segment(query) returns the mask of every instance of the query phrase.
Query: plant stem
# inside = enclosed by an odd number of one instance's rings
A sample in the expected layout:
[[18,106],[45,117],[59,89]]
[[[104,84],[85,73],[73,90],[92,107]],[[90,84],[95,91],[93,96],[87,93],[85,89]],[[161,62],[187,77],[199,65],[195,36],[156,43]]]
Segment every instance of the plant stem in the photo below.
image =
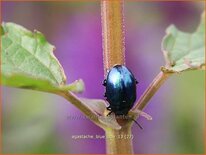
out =
[[133,148],[132,143],[131,125],[127,126],[122,127],[120,130],[116,130],[108,128],[104,131],[106,131],[106,143],[107,153],[112,154],[133,154],[133,149],[130,148]]
[[[116,64],[125,65],[125,42],[124,31],[123,4],[123,0],[102,0],[101,3],[102,25],[103,50],[104,73],[105,78],[107,75],[107,71],[111,68]],[[131,135],[131,124],[122,124],[120,130],[117,130],[109,128],[105,128],[106,137],[112,137],[106,139],[106,146],[107,154],[120,154],[124,153],[131,154],[133,153],[132,140],[131,138],[121,138],[121,136],[126,136]],[[110,136],[115,136],[113,137]]]
[[102,123],[99,122],[98,117],[95,113],[94,110],[93,110],[89,107],[90,106],[86,104],[79,99],[81,98],[79,98],[73,94],[67,91],[65,92],[66,91],[61,91],[63,92],[59,92],[55,94],[62,96],[63,97],[75,106],[83,113],[92,121],[97,125],[102,128],[106,128],[105,127]]
[[108,70],[116,64],[124,65],[125,63],[125,44],[123,16],[123,0],[102,0],[101,3],[102,26],[103,49],[104,69],[104,73],[106,77],[106,75]]
[[137,102],[133,109],[143,110],[148,103],[149,101],[154,95],[161,86],[167,79],[171,74],[172,76],[172,73],[165,73],[161,71],[154,79],[148,87],[140,98]]

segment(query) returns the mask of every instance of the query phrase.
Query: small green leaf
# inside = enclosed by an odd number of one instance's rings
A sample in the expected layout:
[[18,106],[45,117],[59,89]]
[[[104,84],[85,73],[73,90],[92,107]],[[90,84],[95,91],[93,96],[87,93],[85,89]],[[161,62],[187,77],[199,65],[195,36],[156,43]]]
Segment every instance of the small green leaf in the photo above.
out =
[[[83,81],[72,84],[72,86],[66,86],[66,77],[62,67],[56,58],[53,54],[55,47],[47,42],[43,34],[37,31],[32,32],[19,25],[12,23],[3,23],[1,27],[3,33],[1,33],[2,55],[2,81],[3,85],[15,87],[32,89],[44,91],[70,90],[70,89],[76,92],[80,92],[84,89]],[[78,85],[78,90],[76,89]],[[77,86],[74,85],[77,84]]]
[[122,128],[118,123],[115,117],[115,114],[112,114],[108,116],[101,116],[98,118],[100,122],[107,126],[108,127],[109,127],[113,129],[120,130]]
[[166,64],[162,69],[163,72],[180,72],[188,70],[201,69],[205,68],[205,11],[202,15],[201,21],[197,29],[194,33],[186,33],[179,30],[173,25],[169,26],[166,31],[166,35],[163,39],[162,46],[163,53],[166,61]]
[[116,119],[114,114],[112,114],[108,116],[107,115],[109,111],[106,110],[107,106],[106,102],[104,100],[98,99],[91,99],[83,98],[79,98],[86,107],[90,109],[95,113],[98,118],[99,122],[100,122],[105,125],[109,127],[117,130],[121,129],[121,127],[118,123]]
[[94,112],[98,115],[101,116],[103,116],[106,109],[107,105],[105,101],[100,99],[91,99],[83,98],[79,98],[79,100],[81,100],[83,104]]

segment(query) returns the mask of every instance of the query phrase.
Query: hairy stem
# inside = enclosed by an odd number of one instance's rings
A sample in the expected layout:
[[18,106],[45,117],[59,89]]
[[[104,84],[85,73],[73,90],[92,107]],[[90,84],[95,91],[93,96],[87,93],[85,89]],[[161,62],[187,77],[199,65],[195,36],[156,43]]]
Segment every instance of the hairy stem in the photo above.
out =
[[[123,4],[123,0],[101,0],[102,26],[103,48],[104,70],[104,74],[105,78],[107,75],[107,71],[111,68],[116,64],[125,65],[125,44],[124,29]],[[121,136],[131,135],[131,125],[126,124],[128,125],[123,124],[121,129],[119,130],[108,128],[105,129],[107,139],[106,140],[106,146],[107,154],[119,154],[126,153],[133,154],[132,139],[130,138],[121,138]]]
[[130,148],[133,148],[132,143],[132,139],[133,137],[131,131],[131,126],[129,125],[130,126],[125,126],[120,129],[121,130],[116,130],[108,128],[104,131],[106,131],[106,143],[107,153],[112,154],[133,154],[133,149]]
[[170,75],[173,75],[170,73],[165,73],[161,71],[154,79],[148,87],[140,98],[137,102],[133,109],[143,110],[148,103],[149,101],[154,95],[161,86],[167,79]]
[[95,110],[91,109],[89,105],[84,102],[80,100],[80,98],[71,93],[67,91],[65,92],[66,91],[61,91],[63,92],[59,92],[55,94],[62,96],[63,97],[75,106],[83,113],[92,121],[97,125],[101,127],[101,128],[105,128],[105,127],[100,121],[99,123],[98,116],[94,111]]
[[125,44],[123,16],[123,0],[102,0],[101,3],[102,26],[102,31],[103,47],[104,71],[106,77],[106,75],[108,70],[116,64],[124,65],[125,63]]

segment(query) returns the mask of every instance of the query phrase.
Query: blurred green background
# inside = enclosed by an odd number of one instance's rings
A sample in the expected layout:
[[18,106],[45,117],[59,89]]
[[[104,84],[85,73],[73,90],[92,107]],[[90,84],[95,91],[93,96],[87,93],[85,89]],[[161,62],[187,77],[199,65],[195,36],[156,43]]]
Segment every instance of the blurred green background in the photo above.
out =
[[[36,29],[45,34],[48,41],[56,46],[55,54],[63,66],[69,83],[76,79],[81,78],[85,81],[86,91],[79,96],[94,98],[103,98],[104,89],[101,85],[103,74],[100,3],[97,0],[92,2],[3,2],[2,11],[3,22],[13,22],[22,25],[31,30]],[[82,116],[79,110],[62,98],[54,95],[35,91],[3,87],[3,153],[77,153],[81,154],[88,153],[105,153],[105,141],[101,139],[80,139],[76,140],[72,139],[72,135],[95,135],[98,134],[103,136],[104,132],[89,121],[85,119],[73,120],[68,119],[68,116]],[[134,139],[133,140],[135,153],[184,153],[195,154],[204,152],[204,126],[205,122],[204,118],[205,110],[205,71],[190,71],[185,73],[172,76],[161,88],[158,92],[151,100],[145,111],[153,116],[153,121],[149,122],[142,118],[139,118],[139,123],[145,128],[142,132],[137,126],[133,126]],[[139,81],[137,95],[139,97],[159,71],[161,66],[164,65],[164,60],[161,50],[161,40],[165,33],[165,29],[172,23],[176,25],[180,30],[188,32],[193,32],[199,23],[204,4],[203,2],[139,2],[125,1],[126,55],[126,63]]]

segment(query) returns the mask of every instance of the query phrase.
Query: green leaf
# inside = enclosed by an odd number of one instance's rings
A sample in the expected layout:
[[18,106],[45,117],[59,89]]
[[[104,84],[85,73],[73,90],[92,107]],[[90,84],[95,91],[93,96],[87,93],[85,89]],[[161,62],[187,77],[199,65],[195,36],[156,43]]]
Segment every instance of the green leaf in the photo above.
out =
[[[83,81],[81,80],[72,84],[72,86],[66,86],[66,77],[62,67],[56,58],[53,54],[55,47],[47,42],[43,34],[37,31],[32,32],[19,25],[12,23],[3,23],[1,27],[1,34],[2,40],[1,38],[2,50],[2,81],[3,85],[15,87],[25,88],[38,90],[45,91],[70,90],[76,92],[81,92],[84,88]],[[74,87],[76,83],[77,87]]]
[[166,61],[166,64],[162,69],[163,72],[180,72],[188,70],[203,69],[205,66],[205,11],[202,15],[201,21],[197,29],[194,33],[186,33],[179,30],[173,25],[169,26],[166,31],[166,35],[163,39],[162,46],[163,53]]

